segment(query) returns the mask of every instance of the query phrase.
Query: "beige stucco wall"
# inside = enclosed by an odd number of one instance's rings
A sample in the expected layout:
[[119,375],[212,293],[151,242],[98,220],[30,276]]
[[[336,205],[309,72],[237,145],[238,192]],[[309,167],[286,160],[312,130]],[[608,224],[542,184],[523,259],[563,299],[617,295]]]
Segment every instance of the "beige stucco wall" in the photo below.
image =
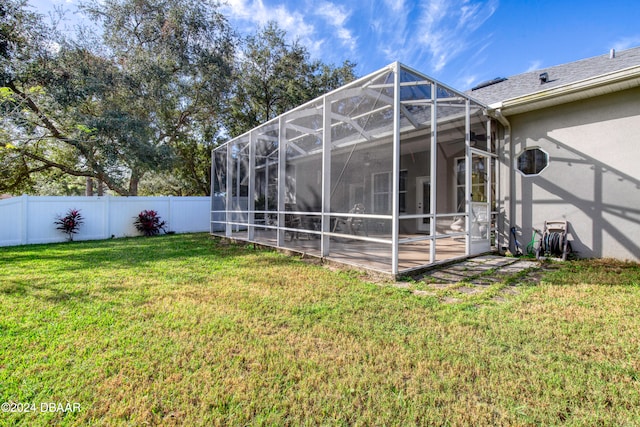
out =
[[[505,194],[504,230],[508,231],[510,226],[515,226],[523,232],[519,240],[526,245],[530,238],[532,227],[542,228],[545,220],[567,219],[570,223],[572,244],[580,257],[610,257],[640,260],[640,87],[586,100],[508,117],[511,124],[512,146],[506,149],[502,169],[508,173],[504,178],[511,182],[511,194]],[[549,154],[549,165],[540,175],[527,177],[516,171],[515,159],[524,149],[538,146]]]

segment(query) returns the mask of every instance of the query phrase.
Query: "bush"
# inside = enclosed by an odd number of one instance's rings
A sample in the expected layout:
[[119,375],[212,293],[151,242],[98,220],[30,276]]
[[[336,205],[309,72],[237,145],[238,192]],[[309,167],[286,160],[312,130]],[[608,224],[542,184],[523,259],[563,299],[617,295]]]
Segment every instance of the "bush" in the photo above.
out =
[[73,234],[77,233],[80,225],[84,222],[79,210],[75,209],[70,209],[65,217],[58,216],[56,221],[53,222],[58,225],[57,229],[62,231],[68,235],[69,241],[73,241]]
[[138,214],[134,223],[138,231],[142,232],[146,236],[151,236],[158,235],[162,229],[164,232],[165,221],[161,221],[161,219],[157,212],[152,210],[144,210]]

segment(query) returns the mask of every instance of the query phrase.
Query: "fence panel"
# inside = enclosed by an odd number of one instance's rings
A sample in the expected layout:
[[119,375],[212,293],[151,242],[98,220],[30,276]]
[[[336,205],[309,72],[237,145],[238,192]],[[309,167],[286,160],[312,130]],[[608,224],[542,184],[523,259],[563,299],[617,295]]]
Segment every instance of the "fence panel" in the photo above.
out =
[[92,240],[141,235],[134,226],[135,217],[143,210],[155,210],[166,223],[166,231],[172,231],[177,233],[210,231],[211,197],[201,197],[73,197],[24,196],[0,200],[0,246],[41,243],[60,242],[65,241],[67,236],[55,227],[54,221],[59,217],[66,215],[69,209],[79,209],[85,220],[73,240]]
[[12,199],[0,200],[0,245],[19,245],[23,240],[23,231],[26,232],[24,225],[26,212],[23,212],[23,203],[22,198],[10,198]]

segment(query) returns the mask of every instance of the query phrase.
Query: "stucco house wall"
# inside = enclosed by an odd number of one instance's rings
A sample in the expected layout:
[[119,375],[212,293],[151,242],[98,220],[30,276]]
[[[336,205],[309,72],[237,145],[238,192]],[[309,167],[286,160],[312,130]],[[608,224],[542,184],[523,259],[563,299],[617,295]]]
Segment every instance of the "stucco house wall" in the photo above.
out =
[[[510,170],[512,187],[511,192],[514,224],[521,230],[520,242],[529,242],[533,226],[541,230],[545,220],[569,220],[573,250],[581,257],[611,257],[640,261],[640,166],[638,159],[640,152],[640,88],[631,89],[509,117],[512,146],[505,150],[503,170]],[[517,170],[516,158],[526,149],[537,147],[543,150],[549,155],[549,165],[538,176],[525,176]]]

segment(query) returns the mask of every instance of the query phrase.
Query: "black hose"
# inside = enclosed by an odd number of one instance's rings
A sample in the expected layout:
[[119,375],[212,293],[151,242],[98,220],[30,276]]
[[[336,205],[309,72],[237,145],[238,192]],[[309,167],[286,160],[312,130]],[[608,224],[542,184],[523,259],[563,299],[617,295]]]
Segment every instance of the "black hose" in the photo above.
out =
[[562,256],[564,252],[564,237],[563,233],[553,232],[546,232],[542,240],[543,252],[551,255],[558,256]]

